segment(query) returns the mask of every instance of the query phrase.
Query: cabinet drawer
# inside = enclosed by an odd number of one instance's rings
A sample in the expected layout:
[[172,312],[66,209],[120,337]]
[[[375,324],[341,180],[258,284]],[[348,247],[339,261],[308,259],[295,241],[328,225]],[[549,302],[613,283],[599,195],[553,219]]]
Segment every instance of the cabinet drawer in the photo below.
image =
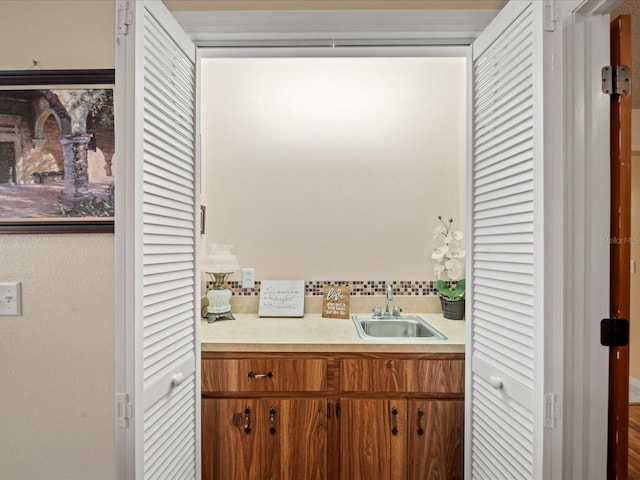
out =
[[413,360],[379,359],[341,359],[341,391],[376,392],[457,393],[464,393],[464,360],[417,359]]
[[323,359],[299,359],[266,358],[262,359],[202,359],[202,392],[240,392],[311,391],[326,391],[327,379],[327,361]]

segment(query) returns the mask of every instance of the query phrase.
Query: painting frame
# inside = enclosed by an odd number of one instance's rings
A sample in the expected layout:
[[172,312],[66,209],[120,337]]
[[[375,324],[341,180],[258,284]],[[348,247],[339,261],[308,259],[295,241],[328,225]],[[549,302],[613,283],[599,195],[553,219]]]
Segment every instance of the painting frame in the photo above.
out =
[[[113,113],[113,93],[115,86],[115,69],[90,69],[88,70],[38,70],[0,71],[0,94],[7,90],[28,91],[26,90],[42,91],[46,89],[56,90],[81,91],[92,89],[111,91],[111,102],[110,109],[113,134],[112,142],[115,146],[115,119]],[[28,216],[17,215],[9,218],[0,218],[0,233],[113,233],[115,216],[91,216],[87,215],[71,216],[43,216],[35,218]],[[32,173],[33,179],[32,183],[43,183],[42,173]],[[111,173],[111,200],[115,195],[115,181]],[[58,172],[64,180],[66,170],[66,165],[63,170]],[[44,182],[48,178],[47,174],[51,174],[55,172],[44,172]],[[51,178],[59,180],[60,176]],[[18,206],[15,211],[19,213]],[[32,140],[36,140],[35,135]]]

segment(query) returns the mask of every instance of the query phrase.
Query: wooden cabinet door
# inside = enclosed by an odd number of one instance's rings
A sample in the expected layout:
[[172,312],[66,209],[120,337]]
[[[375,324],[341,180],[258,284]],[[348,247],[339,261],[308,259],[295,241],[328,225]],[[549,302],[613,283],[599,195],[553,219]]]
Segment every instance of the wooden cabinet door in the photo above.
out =
[[274,398],[252,399],[212,399],[204,398],[202,402],[202,480],[325,480],[327,476],[327,401],[323,399],[288,399]]
[[392,480],[407,478],[407,401],[403,399],[371,399],[341,398],[340,436],[340,471],[341,479]]
[[464,454],[464,400],[408,400],[408,472],[407,479],[455,480],[463,479]]
[[263,441],[267,425],[266,421],[259,421],[260,417],[265,417],[260,400],[252,399],[212,399],[204,398],[202,402],[202,480],[254,480],[262,478],[266,455],[266,446]]
[[268,427],[269,459],[269,479],[274,480],[325,480],[327,476],[327,399],[304,399],[263,399],[264,405],[263,409],[269,412]]

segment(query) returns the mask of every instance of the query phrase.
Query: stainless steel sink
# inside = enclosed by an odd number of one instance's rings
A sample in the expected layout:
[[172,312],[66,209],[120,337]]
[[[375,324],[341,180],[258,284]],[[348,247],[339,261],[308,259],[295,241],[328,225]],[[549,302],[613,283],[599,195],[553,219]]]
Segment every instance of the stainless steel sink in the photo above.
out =
[[375,317],[371,315],[353,315],[353,320],[357,331],[360,337],[364,339],[374,339],[378,340],[382,339],[395,340],[401,339],[424,340],[444,340],[448,338],[420,317],[415,315],[404,315],[400,317]]

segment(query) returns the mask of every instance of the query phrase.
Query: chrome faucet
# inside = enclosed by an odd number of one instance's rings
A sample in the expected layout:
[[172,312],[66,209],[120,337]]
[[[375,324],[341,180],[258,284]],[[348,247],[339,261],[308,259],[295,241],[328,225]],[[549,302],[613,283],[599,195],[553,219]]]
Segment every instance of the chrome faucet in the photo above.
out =
[[390,301],[393,299],[393,289],[391,285],[387,285],[386,287],[385,302],[385,307],[384,316],[386,317],[390,317],[391,315],[389,308]]
[[383,319],[394,318],[400,318],[402,309],[400,307],[396,306],[393,307],[393,313],[390,312],[390,302],[393,298],[393,289],[391,285],[387,285],[385,288],[385,309],[383,313],[380,306],[375,306],[373,309],[373,318],[379,318]]

